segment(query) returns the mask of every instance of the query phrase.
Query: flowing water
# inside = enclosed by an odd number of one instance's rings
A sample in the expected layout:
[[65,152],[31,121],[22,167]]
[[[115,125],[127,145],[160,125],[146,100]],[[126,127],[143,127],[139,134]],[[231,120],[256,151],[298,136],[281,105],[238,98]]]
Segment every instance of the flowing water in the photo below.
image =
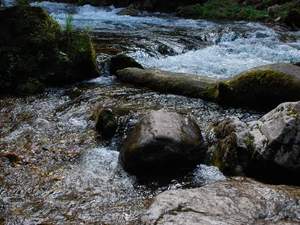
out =
[[124,16],[118,15],[120,9],[110,8],[97,8],[87,5],[78,7],[62,4],[44,2],[36,4],[43,7],[48,10],[55,19],[62,25],[65,24],[66,14],[72,14],[74,19],[73,23],[76,28],[87,29],[97,33],[96,39],[107,42],[113,42],[111,46],[126,52],[147,67],[152,67],[170,71],[182,72],[222,78],[232,76],[245,70],[253,67],[272,63],[283,62],[296,62],[300,61],[300,32],[289,32],[279,27],[271,28],[258,23],[246,22],[226,22],[220,23],[203,20],[195,20],[179,19],[161,14],[155,15],[141,15],[140,17]]
[[[140,115],[152,109],[164,108],[187,114],[195,118],[204,133],[207,132],[209,124],[229,116],[236,116],[245,121],[257,119],[262,114],[239,109],[223,108],[215,104],[196,99],[173,95],[160,94],[145,89],[141,89],[119,83],[114,77],[107,76],[104,61],[114,54],[124,52],[134,57],[145,66],[209,76],[225,78],[252,67],[275,62],[293,62],[300,61],[300,33],[287,31],[282,28],[270,28],[262,24],[242,22],[219,23],[201,20],[185,20],[162,14],[143,14],[139,17],[121,16],[117,14],[121,9],[109,8],[96,8],[88,5],[80,7],[58,3],[42,2],[33,4],[44,7],[63,27],[67,13],[73,13],[73,24],[76,29],[88,29],[95,41],[99,63],[102,67],[103,76],[91,81],[71,86],[64,89],[50,89],[40,95],[25,98],[7,97],[0,99],[0,223],[15,224],[138,224],[137,220],[153,196],[164,190],[204,185],[225,178],[216,168],[200,165],[189,174],[165,183],[140,183],[135,177],[128,174],[118,164],[118,147],[124,132],[136,122]],[[96,106],[117,107],[127,111],[118,121],[124,126],[110,143],[104,143],[98,138],[94,128],[95,124],[92,116]]]

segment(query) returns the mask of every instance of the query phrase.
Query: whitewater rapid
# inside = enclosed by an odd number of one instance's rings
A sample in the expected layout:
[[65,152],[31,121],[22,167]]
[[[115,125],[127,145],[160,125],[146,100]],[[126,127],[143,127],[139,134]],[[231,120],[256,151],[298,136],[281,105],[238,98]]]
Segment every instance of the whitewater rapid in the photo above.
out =
[[[73,15],[73,24],[76,29],[86,29],[95,32],[103,32],[115,34],[120,34],[130,37],[134,35],[143,40],[137,47],[130,49],[127,53],[145,66],[151,68],[156,68],[169,71],[196,74],[222,78],[227,78],[243,71],[257,66],[280,62],[293,63],[300,61],[300,32],[291,32],[280,29],[276,30],[259,23],[247,22],[215,22],[204,20],[198,20],[184,19],[158,14],[147,14],[137,17],[118,15],[121,9],[117,9],[113,7],[102,8],[88,5],[80,6],[76,6],[68,4],[45,2],[32,4],[45,8],[63,27],[68,14]],[[173,53],[168,55],[162,53],[157,50],[159,43],[165,46]],[[192,46],[187,46],[182,40],[192,43]]]

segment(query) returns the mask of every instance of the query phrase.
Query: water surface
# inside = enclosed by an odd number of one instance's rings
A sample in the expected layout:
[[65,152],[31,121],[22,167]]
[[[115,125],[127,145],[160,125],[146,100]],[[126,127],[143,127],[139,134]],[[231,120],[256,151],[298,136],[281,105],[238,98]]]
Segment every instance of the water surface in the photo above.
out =
[[67,13],[73,15],[73,20],[74,27],[81,29],[88,29],[96,33],[95,37],[108,42],[114,40],[114,47],[119,48],[132,56],[146,67],[163,69],[169,71],[196,74],[222,78],[227,78],[250,68],[262,65],[281,62],[300,62],[300,32],[291,32],[279,27],[272,28],[259,23],[247,22],[215,22],[204,20],[194,20],[177,18],[169,15],[159,14],[148,14],[137,17],[117,15],[120,10],[112,7],[104,8],[99,8],[88,5],[78,7],[70,5],[45,2],[35,4],[43,7],[48,10],[51,14],[60,24],[64,25]]

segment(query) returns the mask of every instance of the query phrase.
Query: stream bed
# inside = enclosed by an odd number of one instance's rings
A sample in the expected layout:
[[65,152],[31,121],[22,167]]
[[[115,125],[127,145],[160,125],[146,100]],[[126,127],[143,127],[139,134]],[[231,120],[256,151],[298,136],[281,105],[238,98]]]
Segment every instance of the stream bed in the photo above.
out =
[[203,100],[173,95],[161,94],[142,88],[138,88],[120,83],[108,73],[104,62],[112,55],[123,52],[133,57],[146,67],[152,67],[175,72],[183,72],[222,78],[227,78],[252,67],[277,62],[300,62],[300,33],[288,31],[281,27],[271,28],[259,23],[239,22],[225,22],[219,23],[210,21],[181,19],[165,14],[144,14],[138,17],[122,16],[117,14],[121,9],[109,8],[98,8],[87,5],[79,7],[60,3],[41,2],[32,4],[44,7],[63,27],[67,14],[73,14],[73,28],[90,31],[95,43],[102,74],[96,79],[67,87],[63,89],[49,89],[43,94],[24,98],[12,97],[4,97],[0,99],[0,152],[11,152],[0,160],[0,223],[15,224],[138,224],[138,218],[155,195],[165,190],[199,186],[226,178],[214,167],[200,165],[191,173],[165,183],[140,183],[135,177],[128,174],[118,164],[118,148],[123,131],[109,143],[103,143],[98,138],[92,116],[97,106],[126,108],[130,113],[122,118],[129,126],[135,123],[140,115],[150,110],[163,108],[187,114],[195,118],[204,133],[208,131],[208,126],[212,123],[230,116],[236,116],[245,121],[257,120],[263,113],[241,109],[225,108]]

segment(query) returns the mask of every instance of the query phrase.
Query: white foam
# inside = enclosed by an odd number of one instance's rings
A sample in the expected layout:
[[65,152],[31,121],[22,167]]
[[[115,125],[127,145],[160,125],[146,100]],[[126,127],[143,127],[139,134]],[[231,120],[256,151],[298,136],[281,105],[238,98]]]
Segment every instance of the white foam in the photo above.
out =
[[121,8],[117,9],[113,7],[106,8],[100,7],[94,7],[90,5],[78,6],[68,4],[49,2],[45,1],[43,2],[35,2],[30,5],[39,6],[45,9],[50,12],[53,17],[61,24],[64,25],[66,18],[67,14],[72,14],[74,19],[73,24],[75,27],[82,28],[87,27],[93,29],[118,29],[123,28],[125,32],[129,28],[134,29],[138,29],[149,26],[150,29],[152,25],[160,26],[179,27],[200,28],[200,27],[212,25],[212,22],[202,21],[200,24],[198,20],[182,19],[173,19],[161,18],[153,16],[146,16],[136,17],[125,15],[117,15]]
[[[163,18],[154,16],[146,16],[136,17],[120,15],[116,14],[122,9],[118,9],[111,7],[107,8],[95,7],[89,5],[77,6],[67,4],[47,2],[33,3],[33,4],[47,9],[56,20],[64,26],[67,14],[71,13],[74,19],[73,24],[76,28],[82,29],[88,27],[94,31],[118,32],[131,34],[137,31],[143,38],[151,37],[168,46],[178,55],[172,56],[164,56],[158,52],[153,54],[156,48],[151,46],[151,54],[148,50],[149,46],[142,47],[138,49],[132,49],[131,55],[146,67],[152,67],[175,72],[189,73],[221,78],[226,78],[251,68],[262,65],[280,62],[295,62],[300,61],[300,34],[287,32],[286,35],[293,35],[298,38],[298,41],[288,42],[281,41],[280,33],[270,28],[258,23],[235,22],[229,23],[216,23],[203,20],[196,20],[180,19],[171,17],[167,18]],[[193,34],[192,40],[201,44],[205,43],[204,47],[184,52],[185,46],[170,34],[178,29],[186,32],[185,38]],[[161,36],[160,31],[165,33]],[[152,45],[156,45],[153,41]]]
[[218,181],[225,180],[226,178],[220,171],[217,167],[204,165],[205,164],[201,164],[199,165],[198,165],[193,174],[193,182],[195,185],[199,185],[199,186],[211,183]]
[[223,35],[218,42],[211,46],[206,47],[202,49],[191,51],[174,56],[163,57],[155,58],[136,53],[132,55],[141,63],[147,67],[159,68],[163,70],[203,75],[220,78],[229,77],[246,70],[257,66],[280,62],[285,62],[287,63],[300,61],[300,42],[286,43],[280,42],[275,32],[266,28],[265,32],[259,31],[255,32],[247,37],[243,37],[232,40],[234,35],[231,33]]

